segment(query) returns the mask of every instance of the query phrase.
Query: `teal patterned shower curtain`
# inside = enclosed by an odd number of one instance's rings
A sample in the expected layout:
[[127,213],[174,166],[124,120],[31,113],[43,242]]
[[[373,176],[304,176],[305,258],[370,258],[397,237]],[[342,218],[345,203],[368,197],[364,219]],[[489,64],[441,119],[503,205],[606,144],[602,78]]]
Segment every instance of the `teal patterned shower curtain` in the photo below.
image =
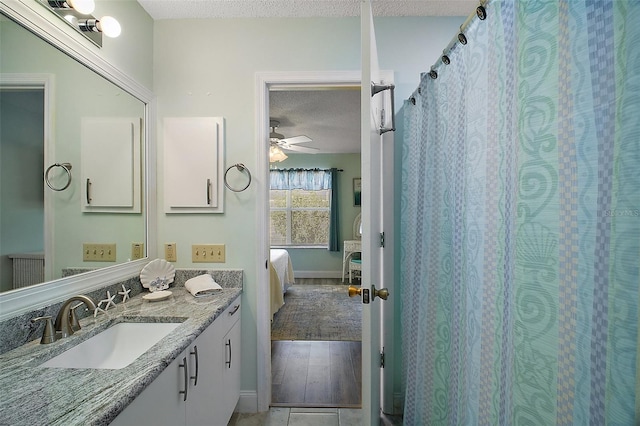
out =
[[640,425],[639,294],[640,236],[640,0],[495,0],[486,4],[487,20],[473,19],[464,31],[468,44],[455,43],[448,54],[451,64],[437,63],[437,79],[423,74],[419,87],[404,105],[403,175],[401,213],[404,421],[408,425]]

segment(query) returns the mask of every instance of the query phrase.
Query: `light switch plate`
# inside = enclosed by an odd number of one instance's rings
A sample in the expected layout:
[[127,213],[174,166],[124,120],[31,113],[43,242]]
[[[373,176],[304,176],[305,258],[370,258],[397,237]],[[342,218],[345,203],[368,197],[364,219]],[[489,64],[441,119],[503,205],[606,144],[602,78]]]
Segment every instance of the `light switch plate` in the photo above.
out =
[[116,244],[114,243],[101,244],[97,243],[83,243],[83,261],[116,262]]
[[226,261],[225,246],[224,244],[197,244],[192,246],[192,262],[197,263],[223,263]]

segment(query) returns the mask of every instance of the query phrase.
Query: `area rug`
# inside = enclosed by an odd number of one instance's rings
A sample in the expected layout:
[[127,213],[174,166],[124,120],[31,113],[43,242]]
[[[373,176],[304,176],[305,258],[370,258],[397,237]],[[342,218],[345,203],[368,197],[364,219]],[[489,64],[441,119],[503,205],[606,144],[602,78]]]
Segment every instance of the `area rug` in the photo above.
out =
[[349,298],[347,285],[292,285],[285,294],[285,304],[274,316],[271,329],[271,340],[313,340],[336,341],[361,341],[361,301],[359,297]]

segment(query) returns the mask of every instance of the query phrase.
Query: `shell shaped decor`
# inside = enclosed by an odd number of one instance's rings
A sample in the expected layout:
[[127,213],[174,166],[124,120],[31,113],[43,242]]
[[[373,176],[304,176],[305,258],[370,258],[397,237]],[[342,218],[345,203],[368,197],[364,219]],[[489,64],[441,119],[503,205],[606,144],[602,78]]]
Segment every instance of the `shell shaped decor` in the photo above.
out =
[[517,238],[517,259],[528,264],[544,266],[550,266],[554,264],[557,256],[557,249],[558,243],[557,236],[548,228],[539,223],[526,223],[519,228]]
[[175,267],[165,260],[163,259],[155,259],[147,264],[142,270],[140,274],[140,279],[144,288],[150,288],[152,282],[155,282],[159,278],[165,281],[167,285],[174,281],[175,273]]

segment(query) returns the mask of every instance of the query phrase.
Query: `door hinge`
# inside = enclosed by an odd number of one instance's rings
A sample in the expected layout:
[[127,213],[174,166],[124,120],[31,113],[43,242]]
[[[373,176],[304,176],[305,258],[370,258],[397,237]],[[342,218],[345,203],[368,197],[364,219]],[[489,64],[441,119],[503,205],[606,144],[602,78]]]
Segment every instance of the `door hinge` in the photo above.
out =
[[385,367],[385,356],[384,347],[380,353],[380,367],[383,368]]
[[385,245],[385,234],[386,233],[382,232],[380,234],[380,247],[384,247]]

